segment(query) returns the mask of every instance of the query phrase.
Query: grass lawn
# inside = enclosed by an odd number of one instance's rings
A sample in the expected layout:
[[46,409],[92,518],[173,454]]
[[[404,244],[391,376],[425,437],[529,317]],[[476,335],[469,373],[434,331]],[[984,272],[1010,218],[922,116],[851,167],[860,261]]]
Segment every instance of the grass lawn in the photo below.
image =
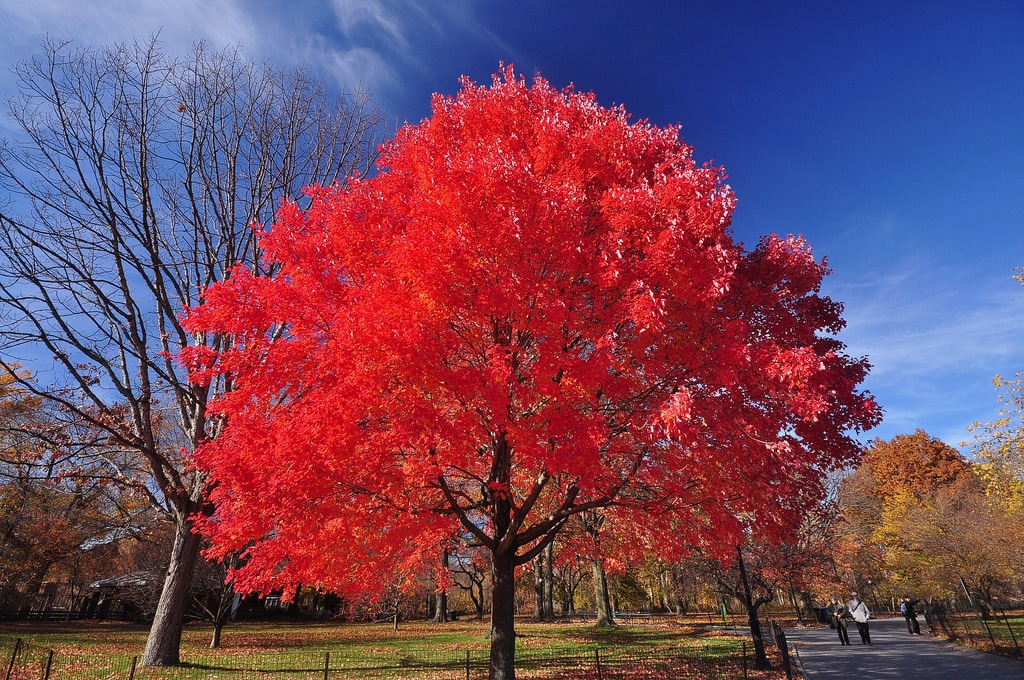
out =
[[937,622],[933,626],[933,630],[957,642],[987,651],[1009,656],[1024,658],[1024,616],[1018,611],[1009,613],[1001,611],[986,621],[974,613],[953,614],[946,617],[943,625]]
[[[330,680],[385,678],[442,678],[478,680],[485,677],[489,646],[487,622],[460,622],[444,624],[403,623],[397,632],[388,624],[278,623],[236,623],[225,628],[221,649],[209,650],[210,626],[187,626],[181,643],[182,667],[162,669],[135,669],[133,678],[169,680],[242,680],[270,678],[324,678],[326,665]],[[701,635],[692,628],[669,623],[601,628],[585,624],[538,624],[517,622],[517,675],[521,678],[652,678],[656,677],[743,678],[743,637]],[[25,643],[11,678],[42,678],[48,663],[51,667],[50,678],[101,678],[105,680],[128,680],[132,675],[132,658],[141,655],[148,630],[144,627],[114,624],[73,622],[68,624],[4,624],[0,629],[0,673],[6,674],[17,637]],[[785,674],[747,671],[747,677],[776,680]]]

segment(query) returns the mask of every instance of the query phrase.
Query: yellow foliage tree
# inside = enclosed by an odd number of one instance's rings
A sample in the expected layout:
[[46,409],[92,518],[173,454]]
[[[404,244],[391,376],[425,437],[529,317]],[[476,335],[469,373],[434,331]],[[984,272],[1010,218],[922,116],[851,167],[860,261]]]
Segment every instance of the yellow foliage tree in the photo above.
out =
[[952,447],[920,430],[911,435],[900,435],[888,441],[874,440],[865,452],[861,466],[844,484],[842,507],[852,533],[863,545],[862,562],[852,568],[888,575],[890,595],[909,590],[922,595],[948,595],[961,585],[961,578],[977,604],[988,608],[1001,586],[1012,581],[1020,566],[1020,524],[1007,504],[985,490],[993,488],[983,475],[991,469],[975,466]]

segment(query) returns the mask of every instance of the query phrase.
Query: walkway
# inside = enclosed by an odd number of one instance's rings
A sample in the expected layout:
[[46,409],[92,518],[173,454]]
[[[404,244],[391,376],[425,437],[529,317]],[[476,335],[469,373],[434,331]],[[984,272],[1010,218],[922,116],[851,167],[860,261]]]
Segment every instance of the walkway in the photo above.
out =
[[[841,646],[836,631],[827,627],[795,628],[785,630],[787,638],[795,649],[808,680],[843,678],[856,678],[860,680],[902,680],[909,677],[922,677],[931,680],[995,680],[1024,678],[1024,662],[997,656],[940,641],[926,632],[922,635],[908,635],[904,618],[876,619],[870,622],[872,646],[862,645],[853,622],[849,627],[851,646]],[[926,631],[923,617],[918,617],[922,630]]]

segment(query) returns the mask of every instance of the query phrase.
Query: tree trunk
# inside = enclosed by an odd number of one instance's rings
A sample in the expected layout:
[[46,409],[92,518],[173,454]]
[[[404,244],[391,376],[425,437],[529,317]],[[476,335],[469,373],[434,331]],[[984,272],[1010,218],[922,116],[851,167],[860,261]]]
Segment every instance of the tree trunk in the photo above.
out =
[[[446,589],[438,588],[436,592],[436,599],[435,614],[433,620],[434,623],[444,623],[449,621],[448,602],[448,593]],[[443,571],[447,574],[449,567],[449,552],[445,549],[442,553],[440,564]]]
[[193,531],[193,523],[187,514],[183,512],[179,516],[176,526],[175,538],[167,571],[153,622],[141,661],[143,666],[164,666],[180,664],[180,645],[185,611],[194,569],[202,540]]
[[482,620],[484,613],[484,599],[483,584],[481,581],[478,585],[475,581],[470,580],[469,594],[476,613],[476,619]]
[[575,614],[575,594],[581,581],[580,571],[574,568],[566,568],[561,571],[562,580],[565,586],[565,594],[566,598],[563,604],[563,613],[570,614]]
[[773,668],[767,658],[762,632],[757,611],[759,607],[754,601],[747,576],[741,548],[737,546],[739,570],[744,591],[743,603],[747,613],[747,619],[752,638],[755,655],[755,668],[767,670]]
[[544,553],[542,552],[534,558],[534,568],[535,602],[533,619],[536,621],[543,621],[545,617],[544,606]]
[[448,592],[441,590],[437,590],[435,598],[435,611],[433,619],[433,623],[444,623],[449,621],[448,606]]
[[489,680],[514,680],[515,676],[514,658],[515,654],[515,631],[514,627],[515,605],[515,588],[514,555],[494,553],[492,557],[492,612]]
[[598,626],[610,626],[615,625],[613,618],[608,589],[607,580],[602,560],[596,559],[592,561],[592,567],[594,587],[594,591]]
[[226,621],[215,621],[212,636],[209,646],[210,649],[215,649],[220,648],[222,633]]
[[554,604],[553,600],[554,582],[553,557],[553,542],[547,544],[543,553],[544,557],[543,590],[543,618],[549,621],[554,619]]

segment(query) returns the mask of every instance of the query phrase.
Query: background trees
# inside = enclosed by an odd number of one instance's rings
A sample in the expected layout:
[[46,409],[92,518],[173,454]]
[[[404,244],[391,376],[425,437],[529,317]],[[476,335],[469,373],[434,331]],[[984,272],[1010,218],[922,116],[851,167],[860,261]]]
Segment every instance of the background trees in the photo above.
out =
[[[22,95],[11,102],[9,113],[18,133],[0,147],[0,186],[11,197],[0,209],[0,312],[5,322],[0,367],[27,392],[37,396],[132,456],[108,464],[107,476],[143,490],[177,530],[160,602],[142,663],[177,664],[182,616],[200,540],[192,531],[194,514],[205,511],[204,474],[189,465],[198,442],[217,435],[218,421],[207,416],[208,399],[231,387],[227,378],[200,385],[190,381],[174,358],[184,346],[222,348],[231,340],[220,334],[186,331],[179,318],[183,309],[196,303],[201,290],[244,263],[255,275],[264,272],[252,226],[270,220],[280,201],[310,182],[329,183],[357,170],[365,172],[374,159],[381,118],[365,92],[357,91],[335,99],[322,82],[301,69],[286,71],[245,60],[236,49],[213,50],[201,43],[181,58],[165,54],[155,38],[140,44],[87,49],[60,42],[45,43],[42,55],[15,66]],[[35,369],[35,381],[18,374],[19,359]]]
[[465,83],[457,98],[435,98],[432,119],[401,130],[382,158],[383,174],[344,188],[315,189],[309,210],[287,205],[260,241],[271,277],[240,271],[209,289],[187,320],[190,332],[238,339],[232,347],[187,347],[182,356],[197,383],[231,378],[234,386],[213,407],[227,416],[225,430],[201,448],[201,464],[213,474],[216,515],[203,526],[221,551],[246,547],[248,562],[236,573],[243,588],[302,582],[351,591],[426,553],[443,538],[468,533],[490,553],[492,590],[492,678],[513,678],[515,569],[541,553],[571,517],[599,509],[662,553],[680,552],[710,525],[724,541],[736,546],[743,513],[765,534],[778,534],[822,495],[821,475],[856,460],[859,447],[846,433],[870,426],[878,416],[873,400],[858,391],[867,363],[850,358],[830,335],[842,326],[839,305],[817,294],[826,269],[799,239],[767,237],[750,253],[732,241],[728,228],[733,199],[717,168],[697,166],[675,130],[630,123],[624,111],[603,109],[588,95],[554,90],[540,79],[530,88],[508,70],[488,88]]
[[1024,383],[1021,372],[1012,379],[996,376],[994,383],[999,392],[1000,416],[997,420],[986,423],[974,423],[969,429],[974,435],[971,445],[973,455],[976,460],[987,465],[984,475],[993,492],[999,494],[1008,502],[1019,508],[1024,506]]
[[66,413],[27,392],[17,383],[33,379],[25,372],[0,377],[0,589],[4,589],[4,608],[29,607],[46,579],[55,580],[59,572],[71,587],[81,586],[82,580],[92,577],[97,562],[109,564],[119,541],[143,530],[150,520],[144,498],[134,488],[113,484],[103,460],[117,460],[123,452],[96,438],[96,432],[66,419]]
[[874,440],[866,450],[862,464],[845,483],[842,495],[843,511],[861,548],[860,559],[848,566],[862,577],[888,575],[883,587],[894,597],[907,592],[946,597],[965,587],[974,602],[988,608],[997,593],[1008,593],[1022,564],[1020,514],[1001,492],[1013,485],[997,482],[992,468],[967,461],[957,450],[920,430],[911,435],[900,435],[888,441]]

